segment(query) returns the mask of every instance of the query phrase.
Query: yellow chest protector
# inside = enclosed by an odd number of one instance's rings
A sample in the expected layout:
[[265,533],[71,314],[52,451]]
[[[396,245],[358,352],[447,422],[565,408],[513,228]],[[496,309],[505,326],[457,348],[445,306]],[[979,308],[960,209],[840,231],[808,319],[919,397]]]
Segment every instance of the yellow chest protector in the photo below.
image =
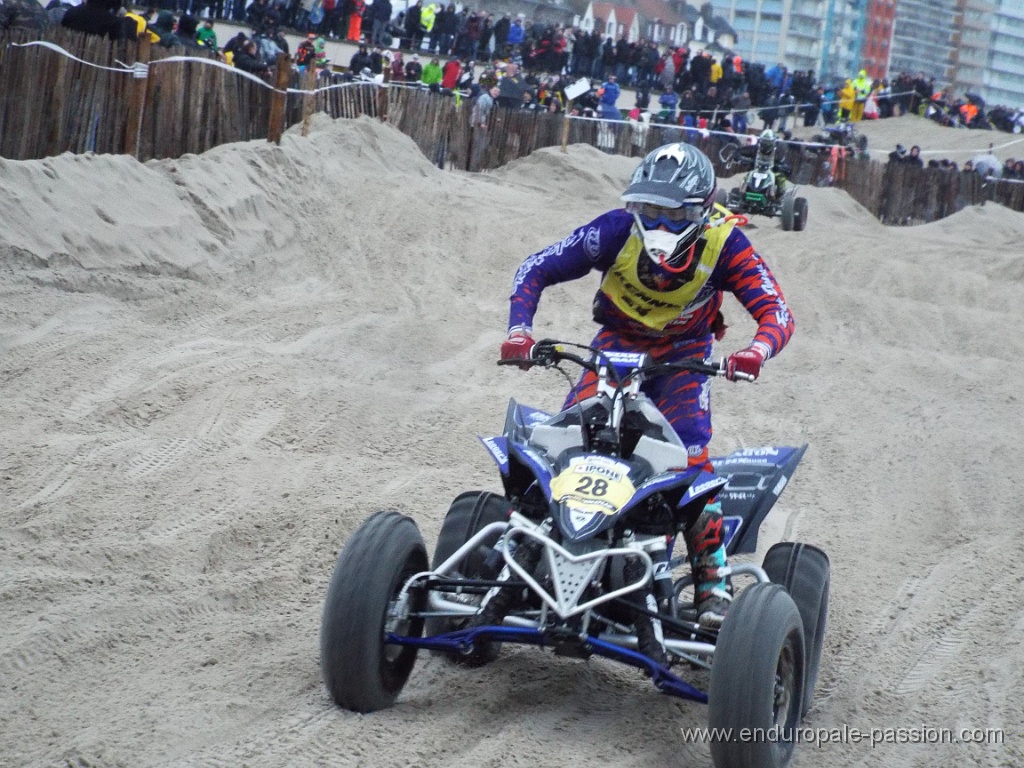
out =
[[679,317],[694,300],[709,279],[717,263],[725,243],[735,224],[730,221],[722,225],[710,227],[704,233],[705,245],[693,279],[678,288],[668,291],[659,291],[646,287],[638,276],[638,265],[640,258],[647,258],[643,250],[643,242],[635,227],[601,283],[600,289],[626,315],[652,329],[662,330],[673,320]]

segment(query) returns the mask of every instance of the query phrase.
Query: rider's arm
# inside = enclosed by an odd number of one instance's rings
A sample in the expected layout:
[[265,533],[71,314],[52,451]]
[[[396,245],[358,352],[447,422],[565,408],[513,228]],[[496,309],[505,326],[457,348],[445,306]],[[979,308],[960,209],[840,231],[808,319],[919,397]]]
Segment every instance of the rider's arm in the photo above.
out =
[[726,242],[714,276],[720,287],[733,293],[758,323],[758,328],[751,345],[765,353],[765,359],[775,356],[788,342],[793,332],[794,322],[781,289],[767,265],[756,252],[743,232],[735,227]]
[[603,272],[609,268],[627,239],[633,222],[632,217],[623,210],[619,209],[607,213],[574,231],[565,239],[529,256],[518,269],[513,282],[509,326],[530,329],[539,304],[541,293],[548,286],[577,279],[596,269]]

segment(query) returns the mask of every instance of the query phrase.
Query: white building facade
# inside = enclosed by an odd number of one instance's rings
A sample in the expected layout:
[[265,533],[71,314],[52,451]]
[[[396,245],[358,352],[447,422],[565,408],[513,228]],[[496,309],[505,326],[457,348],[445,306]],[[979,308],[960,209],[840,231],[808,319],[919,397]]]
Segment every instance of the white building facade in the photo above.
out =
[[982,93],[989,105],[1000,104],[1024,109],[1024,0],[999,0],[993,14],[993,24],[988,65],[984,74]]
[[727,18],[738,36],[737,52],[746,59],[763,63],[768,67],[778,63],[784,64],[791,70],[814,70],[819,77],[849,77],[855,75],[860,63],[860,51],[865,23],[867,0],[716,0],[713,4],[717,13]]

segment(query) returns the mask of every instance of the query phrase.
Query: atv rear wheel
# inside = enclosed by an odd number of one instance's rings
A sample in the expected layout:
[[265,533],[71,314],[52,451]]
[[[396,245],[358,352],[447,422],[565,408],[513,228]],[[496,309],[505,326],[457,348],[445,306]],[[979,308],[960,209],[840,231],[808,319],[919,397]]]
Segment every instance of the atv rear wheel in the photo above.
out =
[[[781,585],[758,583],[745,589],[731,606],[719,634],[712,663],[709,696],[709,727],[720,734],[731,733],[731,738],[714,737],[710,746],[715,768],[783,768],[789,764],[794,746],[794,729],[799,725],[805,672],[804,636],[800,614],[793,600]],[[745,730],[756,737],[741,740],[740,733]]]
[[[370,712],[391,706],[404,686],[415,663],[416,647],[385,644],[385,632],[415,637],[422,636],[423,619],[413,617],[403,621],[391,616],[400,592],[410,577],[427,569],[426,549],[414,520],[394,511],[382,511],[369,518],[360,526],[339,555],[329,586],[323,612],[320,639],[322,673],[328,691],[339,706],[357,712]],[[426,594],[418,590],[410,593],[410,611],[423,611]]]
[[793,231],[803,231],[806,225],[808,212],[808,203],[806,198],[802,197],[797,197],[794,202]]
[[[434,553],[431,567],[435,569],[442,564],[460,547],[478,532],[493,522],[508,522],[509,505],[506,499],[493,493],[481,491],[463,493],[455,499],[445,517]],[[456,573],[449,575],[467,578],[495,578],[498,573],[489,571],[485,562],[501,534],[496,533],[467,555],[458,566]],[[475,653],[468,657],[453,653],[437,652],[454,661],[480,665],[494,660],[500,651],[501,643],[491,642],[486,645],[486,652],[482,654]],[[453,618],[428,618],[426,624],[426,635],[430,636],[458,630],[465,626],[468,620]],[[483,596],[465,596],[474,598],[479,602]]]
[[767,551],[762,567],[773,583],[784,585],[796,604],[803,622],[806,650],[806,671],[801,718],[805,715],[812,704],[826,629],[830,587],[830,564],[827,555],[821,550],[813,546],[794,542],[782,542],[774,545]]

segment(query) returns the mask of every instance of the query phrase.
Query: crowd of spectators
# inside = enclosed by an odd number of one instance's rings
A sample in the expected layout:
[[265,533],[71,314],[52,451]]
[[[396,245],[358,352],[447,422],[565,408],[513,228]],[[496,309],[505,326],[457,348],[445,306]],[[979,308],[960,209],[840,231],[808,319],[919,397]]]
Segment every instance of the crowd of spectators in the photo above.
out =
[[891,165],[913,166],[952,171],[974,172],[986,178],[1020,181],[1024,181],[1024,160],[1009,158],[1001,162],[990,153],[981,155],[964,161],[962,165],[948,158],[924,160],[921,156],[921,148],[915,144],[909,151],[899,143],[894,150],[889,153],[888,162]]
[[[113,37],[150,33],[159,44],[218,50],[213,25],[218,18],[242,22],[253,29],[222,52],[238,67],[267,76],[279,52],[290,54],[283,29],[310,34],[310,46],[319,50],[314,64],[324,67],[324,41],[345,39],[361,47],[348,63],[349,77],[379,77],[445,90],[486,91],[506,74],[509,64],[516,67],[525,83],[519,107],[557,111],[565,107],[564,87],[582,77],[591,79],[592,91],[574,103],[578,113],[609,118],[631,112],[653,121],[741,133],[767,127],[783,132],[799,122],[808,127],[915,113],[944,124],[1021,132],[1024,128],[1024,111],[998,107],[988,109],[976,93],[957,98],[924,75],[900,74],[892,80],[873,80],[863,71],[841,83],[820,82],[813,70],[790,71],[780,63],[769,67],[729,54],[716,57],[682,47],[666,47],[647,40],[627,41],[556,24],[533,23],[527,18],[417,0],[400,11],[391,0],[163,0],[147,10],[113,22],[108,18],[120,8],[120,0],[86,0],[65,23]],[[61,0],[51,0],[46,12],[54,24],[73,7]],[[615,98],[624,87],[636,90],[636,105],[618,105]],[[26,0],[0,0],[10,9]],[[473,82],[479,64],[485,71]],[[761,126],[749,125],[754,117],[761,120]]]

